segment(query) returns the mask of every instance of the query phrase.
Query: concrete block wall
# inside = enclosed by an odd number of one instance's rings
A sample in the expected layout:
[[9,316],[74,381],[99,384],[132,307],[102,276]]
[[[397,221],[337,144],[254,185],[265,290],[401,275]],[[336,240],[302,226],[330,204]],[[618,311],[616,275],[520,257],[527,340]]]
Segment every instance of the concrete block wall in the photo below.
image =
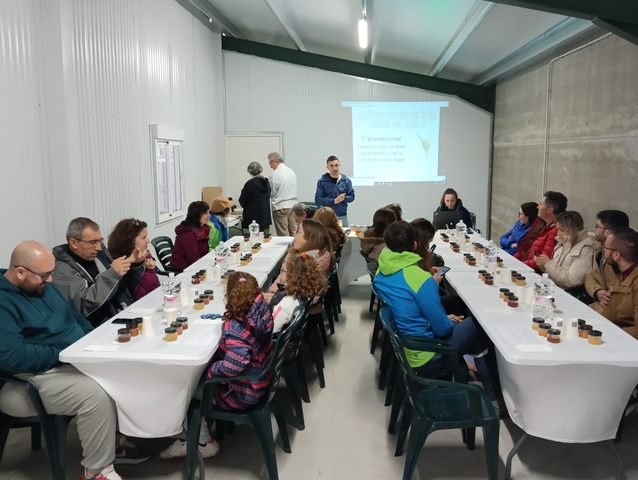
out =
[[[632,228],[638,228],[638,47],[614,35],[556,61],[553,68],[549,128],[549,149],[547,190],[561,191],[568,197],[568,209],[579,211],[585,220],[587,228],[592,231],[597,211],[613,208],[629,213]],[[491,226],[492,238],[498,238],[516,222],[519,204],[529,201],[540,201],[542,194],[543,168],[545,141],[549,60],[544,62],[516,76],[497,84],[494,132]]]

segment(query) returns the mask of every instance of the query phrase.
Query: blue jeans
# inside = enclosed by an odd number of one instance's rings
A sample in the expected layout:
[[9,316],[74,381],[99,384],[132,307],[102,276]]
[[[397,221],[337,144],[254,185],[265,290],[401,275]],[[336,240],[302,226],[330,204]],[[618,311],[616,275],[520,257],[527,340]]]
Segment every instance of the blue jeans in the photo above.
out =
[[344,227],[348,227],[349,225],[347,216],[342,216],[340,217],[336,217],[339,218],[337,219],[342,221],[342,226]]
[[[471,355],[475,354],[479,354],[491,345],[489,340],[483,331],[477,326],[475,321],[471,316],[456,325],[452,333],[449,337],[441,339],[450,343],[450,345],[459,355],[461,361],[465,360],[461,357],[467,354]],[[489,352],[485,355],[475,359],[475,364],[477,368],[477,377],[482,384],[488,396],[492,400],[496,400],[500,395],[500,390],[496,362],[493,353]],[[447,365],[444,354],[437,353],[431,360],[422,366],[415,369],[415,373],[424,376],[431,376],[445,370]]]

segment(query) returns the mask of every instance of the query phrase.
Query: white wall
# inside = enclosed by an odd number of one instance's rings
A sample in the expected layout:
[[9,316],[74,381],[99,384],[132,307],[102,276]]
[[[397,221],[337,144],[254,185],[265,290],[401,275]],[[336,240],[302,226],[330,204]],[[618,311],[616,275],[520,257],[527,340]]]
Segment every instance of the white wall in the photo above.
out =
[[211,32],[174,0],[3,0],[0,20],[0,106],[0,143],[4,146],[1,158],[3,186],[0,190],[1,224],[5,227],[0,240],[0,265],[5,265],[11,250],[19,240],[32,238],[52,246],[63,241],[67,223],[75,216],[88,216],[100,224],[105,237],[116,222],[125,217],[136,217],[148,222],[152,235],[173,233],[175,222],[156,228],[148,125],[156,123],[180,127],[185,131],[184,164],[186,202],[200,199],[202,185],[225,185],[221,36]]
[[[224,52],[225,110],[225,132],[283,132],[285,162],[298,174],[300,200],[314,200],[317,179],[326,171],[326,157],[336,155],[341,161],[343,173],[352,177],[352,155],[351,110],[341,106],[341,101],[450,101],[450,107],[441,110],[440,163],[441,173],[447,175],[447,185],[456,189],[469,210],[476,213],[479,228],[486,230],[487,221],[491,147],[491,115],[456,98],[435,94],[417,89],[381,83],[231,52]],[[381,187],[356,187],[356,201],[348,207],[348,215],[351,223],[370,223],[375,210],[391,202],[399,202],[403,205],[405,218],[431,217],[446,186],[437,184],[410,185],[400,184]],[[268,173],[267,152],[260,158],[246,159],[246,165],[253,160],[259,161]]]

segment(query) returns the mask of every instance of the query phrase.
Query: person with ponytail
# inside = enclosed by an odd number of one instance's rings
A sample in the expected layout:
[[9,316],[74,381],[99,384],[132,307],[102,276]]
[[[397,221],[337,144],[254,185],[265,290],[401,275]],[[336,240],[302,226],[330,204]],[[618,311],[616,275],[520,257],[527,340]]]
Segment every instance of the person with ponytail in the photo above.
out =
[[270,307],[273,312],[274,328],[272,333],[278,333],[292,320],[296,308],[306,300],[320,294],[327,288],[327,280],[324,273],[313,257],[304,252],[293,250],[287,255],[283,269],[286,273],[286,284],[276,292],[270,302]]
[[[259,375],[265,370],[274,352],[273,333],[273,318],[256,279],[252,275],[242,272],[234,272],[228,278],[226,298],[226,308],[219,347],[205,373],[206,378],[219,377],[228,378],[228,382],[218,384],[215,393],[214,402],[219,408],[231,411],[245,411],[258,405],[268,397],[270,378],[264,378],[258,381],[244,380],[232,381],[233,377],[244,375]],[[210,435],[205,422],[202,422],[199,438],[199,450],[204,458],[216,455],[219,450],[219,445]],[[174,458],[186,456],[186,442],[179,437],[170,447],[160,454],[160,458]]]

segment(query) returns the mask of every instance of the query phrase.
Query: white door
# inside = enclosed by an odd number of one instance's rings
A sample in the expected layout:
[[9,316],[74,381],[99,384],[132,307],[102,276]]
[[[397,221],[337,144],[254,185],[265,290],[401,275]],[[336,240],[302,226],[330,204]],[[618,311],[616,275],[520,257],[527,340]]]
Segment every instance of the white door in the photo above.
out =
[[233,198],[237,204],[242,189],[244,185],[251,177],[247,172],[247,168],[250,163],[256,161],[262,165],[264,177],[268,178],[272,172],[268,164],[267,155],[272,152],[277,152],[283,155],[282,149],[283,145],[283,141],[282,134],[275,133],[234,134],[230,133],[225,135],[225,140],[227,171],[227,189],[224,194]]

